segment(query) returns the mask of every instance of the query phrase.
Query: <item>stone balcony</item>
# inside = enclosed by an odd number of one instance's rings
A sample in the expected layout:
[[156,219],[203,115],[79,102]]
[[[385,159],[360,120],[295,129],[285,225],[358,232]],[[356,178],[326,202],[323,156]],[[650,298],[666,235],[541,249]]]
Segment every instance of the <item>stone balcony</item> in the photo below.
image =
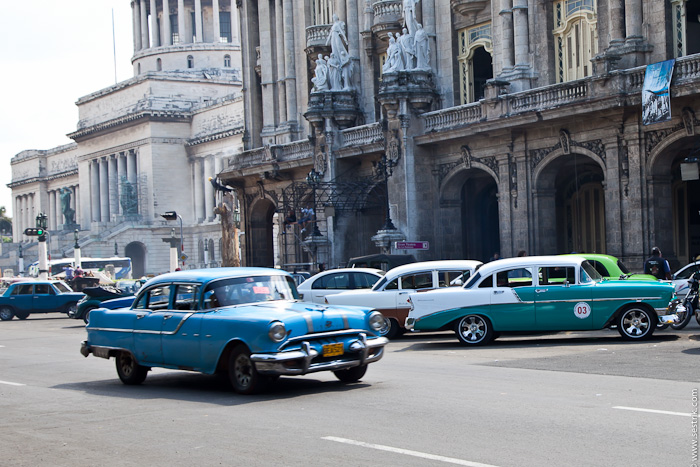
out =
[[464,16],[475,15],[481,11],[490,3],[489,0],[451,0],[450,4],[453,11]]
[[403,24],[402,0],[381,0],[373,3],[372,7],[374,15],[374,21],[371,30],[380,40],[387,41],[390,33],[395,33],[400,32]]
[[305,51],[310,58],[314,59],[318,53],[322,53],[326,56],[330,51],[330,46],[326,44],[330,31],[332,25],[328,24],[318,25],[306,27],[306,47]]

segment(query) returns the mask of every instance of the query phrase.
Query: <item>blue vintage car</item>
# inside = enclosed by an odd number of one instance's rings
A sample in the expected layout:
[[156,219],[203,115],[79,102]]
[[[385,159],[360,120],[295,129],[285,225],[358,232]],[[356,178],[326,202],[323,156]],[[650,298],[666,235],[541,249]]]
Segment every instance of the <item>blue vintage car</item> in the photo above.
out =
[[385,323],[382,314],[369,308],[326,306],[300,302],[292,276],[284,271],[264,268],[220,268],[174,272],[162,275],[148,281],[139,291],[131,307],[115,310],[97,309],[92,311],[87,327],[87,340],[82,342],[81,353],[86,357],[90,354],[104,358],[115,357],[117,373],[122,382],[129,385],[143,383],[151,366],[196,371],[208,374],[227,373],[235,391],[244,394],[255,393],[282,375],[299,375],[326,370],[331,371],[343,382],[357,381],[366,373],[367,365],[382,358],[387,339],[378,335]]
[[78,302],[85,294],[74,292],[68,285],[61,281],[28,281],[26,282],[17,282],[9,286],[0,296],[0,320],[6,321],[11,319],[15,316],[20,319],[26,319],[30,314],[37,313],[59,312],[68,313],[74,312]]

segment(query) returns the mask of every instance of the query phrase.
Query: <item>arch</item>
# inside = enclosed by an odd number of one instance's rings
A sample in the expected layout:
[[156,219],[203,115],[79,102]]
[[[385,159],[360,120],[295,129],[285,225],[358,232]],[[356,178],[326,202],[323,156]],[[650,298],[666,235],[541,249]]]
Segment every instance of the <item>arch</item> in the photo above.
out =
[[475,170],[479,170],[488,174],[497,185],[499,182],[499,178],[495,172],[489,167],[481,162],[471,161],[471,168],[467,167],[466,164],[460,164],[448,173],[441,184],[440,193],[440,204],[451,204],[459,201],[460,199],[462,186],[465,178],[468,178],[468,172]]
[[224,65],[222,65],[226,68],[230,68],[231,66],[231,56],[227,54],[225,55],[224,56]]
[[246,252],[249,266],[271,267],[275,266],[273,244],[273,217],[276,211],[275,204],[270,200],[266,198],[259,198],[250,205],[247,219]]
[[187,58],[187,68],[190,69],[194,68],[194,58],[192,55],[188,55]]
[[162,71],[162,59],[160,58],[158,58],[156,62],[156,67],[157,71]]
[[131,258],[132,264],[132,277],[135,278],[145,277],[147,268],[146,259],[147,248],[142,242],[132,242],[125,246],[125,256]]

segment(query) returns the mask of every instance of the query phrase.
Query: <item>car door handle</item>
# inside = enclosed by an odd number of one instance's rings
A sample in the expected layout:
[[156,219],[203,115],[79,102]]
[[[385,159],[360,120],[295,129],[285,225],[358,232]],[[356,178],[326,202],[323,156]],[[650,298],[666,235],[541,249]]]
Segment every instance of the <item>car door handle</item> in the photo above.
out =
[[170,319],[173,315],[165,315],[164,318],[164,320],[166,320]]
[[540,293],[547,292],[548,289],[536,289],[536,291],[535,289],[536,293]]
[[136,318],[139,319],[141,319],[145,317],[147,315],[143,314],[137,314]]
[[497,294],[501,294],[505,292],[502,290],[496,290],[492,293]]

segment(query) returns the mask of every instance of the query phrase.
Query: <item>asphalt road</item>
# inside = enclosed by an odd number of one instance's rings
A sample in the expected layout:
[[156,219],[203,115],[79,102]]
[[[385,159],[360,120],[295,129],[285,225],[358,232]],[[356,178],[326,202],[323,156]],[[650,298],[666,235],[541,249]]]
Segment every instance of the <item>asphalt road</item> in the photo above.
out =
[[155,369],[140,387],[123,386],[117,377],[113,361],[79,355],[79,345],[85,333],[81,322],[53,314],[0,323],[0,466],[169,466],[173,465],[288,466],[342,466],[371,465],[394,466],[676,466],[693,465],[693,442],[697,440],[697,412],[699,380],[700,326],[694,321],[683,331],[660,330],[650,341],[625,343],[615,331],[502,337],[484,348],[462,348],[451,333],[410,335],[391,343],[383,360],[371,366],[362,382],[344,385],[329,373],[281,379],[271,391],[255,396],[237,396],[221,378],[193,373]]

